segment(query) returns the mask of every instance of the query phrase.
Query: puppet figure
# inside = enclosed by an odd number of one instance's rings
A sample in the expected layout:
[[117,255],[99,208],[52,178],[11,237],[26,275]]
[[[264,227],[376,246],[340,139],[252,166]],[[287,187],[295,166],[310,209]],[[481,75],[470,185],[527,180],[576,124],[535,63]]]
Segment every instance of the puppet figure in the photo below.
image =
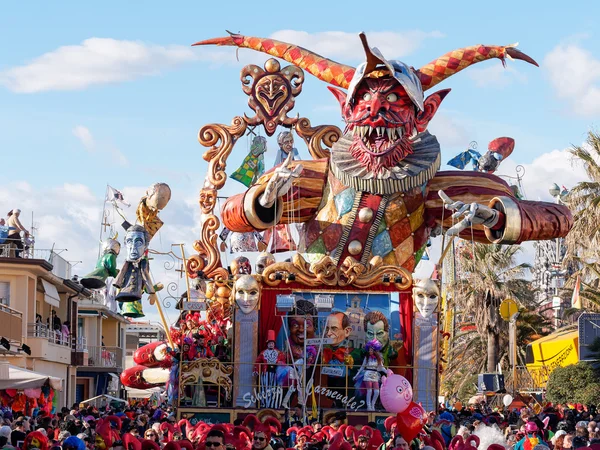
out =
[[116,259],[120,252],[121,246],[117,240],[118,236],[118,232],[115,236],[108,239],[103,243],[102,254],[101,258],[97,261],[95,270],[89,274],[83,277],[80,281],[83,286],[88,289],[99,289],[106,286],[106,279],[109,277],[116,277],[119,271],[116,267]]
[[383,358],[380,352],[382,348],[381,344],[378,340],[374,339],[366,343],[365,350],[366,348],[367,353],[363,361],[362,365],[354,379],[355,381],[362,380],[364,382],[367,392],[366,398],[367,404],[367,409],[370,411],[374,411],[376,402],[378,398],[380,390],[380,383],[381,375],[386,374],[386,370],[383,364]]

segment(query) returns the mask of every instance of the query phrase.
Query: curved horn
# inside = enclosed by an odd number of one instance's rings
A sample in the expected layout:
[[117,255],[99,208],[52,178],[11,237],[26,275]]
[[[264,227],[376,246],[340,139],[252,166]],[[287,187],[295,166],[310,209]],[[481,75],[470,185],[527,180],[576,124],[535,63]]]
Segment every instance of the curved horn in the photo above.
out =
[[307,71],[319,79],[333,85],[343,88],[348,88],[350,82],[355,72],[355,68],[347,65],[341,64],[321,56],[311,51],[299,46],[268,38],[251,37],[229,32],[231,36],[204,40],[191,45],[204,45],[235,46],[242,48],[248,48],[257,51],[269,54],[275,57],[283,59],[288,62]]
[[477,45],[454,50],[420,68],[417,72],[420,79],[424,91],[431,88],[447,78],[459,72],[469,66],[489,59],[496,58],[500,59],[505,66],[505,58],[522,60],[538,67],[538,63],[529,56],[515,48],[517,44],[506,46],[495,46]]

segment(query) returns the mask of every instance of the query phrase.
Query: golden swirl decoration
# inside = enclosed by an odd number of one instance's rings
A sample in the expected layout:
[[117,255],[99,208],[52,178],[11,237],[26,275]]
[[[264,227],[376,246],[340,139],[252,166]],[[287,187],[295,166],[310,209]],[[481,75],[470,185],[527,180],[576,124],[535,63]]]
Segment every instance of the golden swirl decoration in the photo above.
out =
[[349,256],[344,261],[342,265],[339,269],[340,273],[340,286],[353,286],[359,288],[366,288],[381,285],[389,286],[392,282],[398,290],[406,290],[410,288],[412,284],[412,275],[407,269],[398,266],[384,265],[381,257],[377,256],[373,258],[367,265],[364,265],[353,258]]
[[180,396],[185,396],[185,386],[199,383],[200,381],[214,384],[219,386],[224,389],[226,399],[229,400],[231,395],[232,385],[231,376],[233,372],[233,366],[229,366],[225,365],[216,358],[202,358],[197,360],[189,362],[183,362],[181,366],[180,387]]
[[198,277],[198,272],[203,271],[206,265],[206,261],[204,257],[198,254],[192,255],[187,258],[186,265],[186,269],[189,277],[193,279]]
[[337,267],[334,262],[329,256],[325,256],[315,263],[310,264],[298,253],[293,256],[292,262],[281,262],[268,266],[263,273],[263,282],[272,287],[277,286],[284,280],[289,284],[289,275],[293,275],[294,282],[313,287],[323,286],[340,287],[352,286],[358,288],[374,288],[378,286],[389,286],[392,282],[399,291],[408,290],[412,284],[412,277],[410,272],[404,268],[390,265],[383,265],[380,257],[375,257],[366,266],[351,257],[347,257],[341,266]]
[[330,153],[329,148],[331,148],[335,142],[337,142],[342,134],[341,130],[337,126],[331,125],[324,125],[312,127],[309,118],[300,118],[294,127],[297,133],[306,143],[311,156],[316,159],[328,158]]
[[202,225],[200,242],[199,240],[194,243],[194,247],[201,255],[203,254],[207,256],[207,262],[204,271],[208,278],[227,278],[228,276],[227,270],[221,267],[220,252],[218,251],[217,240],[218,236],[215,231],[220,227],[220,222],[216,215],[211,214],[204,218]]
[[215,189],[219,189],[223,187],[227,178],[226,171],[226,162],[236,142],[245,132],[247,128],[247,123],[242,117],[236,116],[232,121],[231,126],[216,124],[208,124],[201,128],[198,134],[198,139],[201,145],[211,148],[204,153],[203,157],[209,164],[207,176],[208,181],[213,185]]

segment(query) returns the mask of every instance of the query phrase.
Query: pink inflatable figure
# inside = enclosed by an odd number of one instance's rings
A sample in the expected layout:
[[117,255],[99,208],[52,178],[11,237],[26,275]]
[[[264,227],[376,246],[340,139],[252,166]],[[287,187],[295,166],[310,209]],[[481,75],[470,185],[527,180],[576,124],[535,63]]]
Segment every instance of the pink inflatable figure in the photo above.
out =
[[410,383],[405,377],[393,373],[393,371],[388,369],[387,372],[387,376],[382,376],[381,395],[381,401],[387,412],[394,413],[400,413],[406,410],[410,404],[413,398],[413,391]]

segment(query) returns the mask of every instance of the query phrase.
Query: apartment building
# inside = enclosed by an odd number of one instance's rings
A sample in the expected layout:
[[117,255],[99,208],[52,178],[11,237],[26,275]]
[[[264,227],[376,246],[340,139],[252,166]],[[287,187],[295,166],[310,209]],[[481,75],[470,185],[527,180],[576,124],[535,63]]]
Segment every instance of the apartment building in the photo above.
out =
[[78,309],[78,302],[89,297],[93,294],[71,279],[71,265],[53,250],[35,250],[21,258],[12,257],[10,252],[0,252],[0,343],[0,360],[5,360],[11,365],[62,379],[62,389],[57,393],[59,406],[70,406],[75,402],[76,380],[76,370],[75,351],[78,341],[77,327]]
[[75,354],[77,363],[76,386],[76,398],[77,402],[102,394],[109,394],[116,397],[122,397],[121,388],[119,377],[125,366],[126,328],[129,320],[119,314],[115,302],[105,296],[103,291],[94,291],[92,296],[80,300],[78,305],[77,328],[79,339]]

